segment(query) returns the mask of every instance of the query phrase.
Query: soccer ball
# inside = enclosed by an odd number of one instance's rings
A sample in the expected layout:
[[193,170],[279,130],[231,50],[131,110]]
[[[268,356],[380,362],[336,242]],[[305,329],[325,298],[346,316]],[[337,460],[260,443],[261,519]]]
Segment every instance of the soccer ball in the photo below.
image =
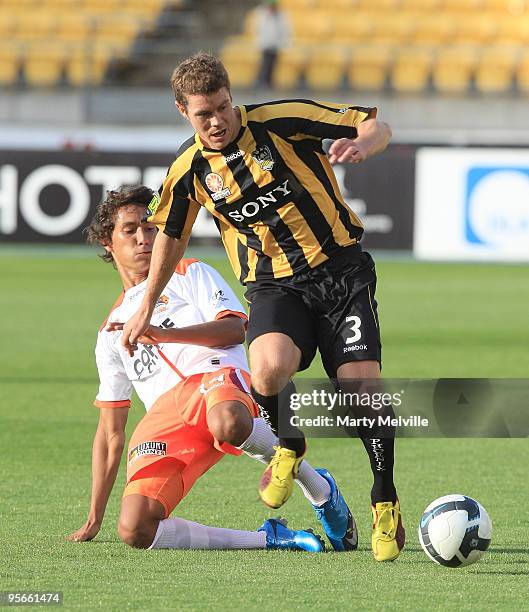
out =
[[466,496],[458,494],[453,494],[441,497],[433,501],[425,510],[420,522],[418,532],[421,545],[428,557],[437,563],[449,567],[460,567],[472,564],[480,559],[489,546],[491,539],[492,523],[486,510],[475,500]]

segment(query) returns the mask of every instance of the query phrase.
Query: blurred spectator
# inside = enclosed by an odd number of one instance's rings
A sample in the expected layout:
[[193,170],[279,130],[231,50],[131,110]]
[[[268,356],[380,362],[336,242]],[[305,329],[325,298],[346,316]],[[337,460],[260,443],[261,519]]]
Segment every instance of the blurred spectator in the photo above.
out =
[[290,37],[290,28],[288,19],[285,13],[280,9],[276,0],[265,0],[262,5],[258,8],[257,23],[257,42],[262,54],[261,65],[258,77],[258,86],[272,87],[273,73],[279,51],[283,48],[288,45]]

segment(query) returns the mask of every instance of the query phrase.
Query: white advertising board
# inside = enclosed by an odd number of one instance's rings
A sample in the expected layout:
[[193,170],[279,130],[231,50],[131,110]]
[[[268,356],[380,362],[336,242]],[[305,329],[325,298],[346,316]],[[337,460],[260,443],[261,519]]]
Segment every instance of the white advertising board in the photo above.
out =
[[414,228],[414,253],[419,259],[442,260],[523,261],[529,261],[529,149],[471,149],[427,148],[419,149],[417,153]]

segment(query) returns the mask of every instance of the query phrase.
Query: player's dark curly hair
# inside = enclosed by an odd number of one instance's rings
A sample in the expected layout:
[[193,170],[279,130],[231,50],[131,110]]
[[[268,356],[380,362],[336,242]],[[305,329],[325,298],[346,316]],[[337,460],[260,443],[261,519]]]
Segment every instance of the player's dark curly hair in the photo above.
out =
[[180,63],[173,72],[170,81],[177,103],[185,108],[187,105],[187,96],[199,94],[206,95],[213,94],[225,86],[229,92],[231,87],[228,74],[223,64],[218,58],[211,54],[203,52],[199,52]]
[[[99,203],[91,222],[84,230],[87,243],[91,244],[104,246],[111,243],[117,212],[121,207],[132,204],[148,206],[154,195],[154,191],[143,185],[133,185],[131,186],[123,186],[116,190],[107,191],[105,198]],[[104,253],[99,255],[104,261],[115,263],[112,254],[105,250]]]

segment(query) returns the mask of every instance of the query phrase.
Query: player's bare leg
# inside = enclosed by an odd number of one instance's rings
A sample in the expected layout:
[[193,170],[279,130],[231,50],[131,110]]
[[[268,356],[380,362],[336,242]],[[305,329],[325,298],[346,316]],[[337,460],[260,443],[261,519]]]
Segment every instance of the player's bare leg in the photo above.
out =
[[[369,457],[374,479],[374,483],[371,494],[371,499],[373,518],[372,545],[373,555],[377,561],[390,561],[395,559],[403,548],[405,540],[405,533],[402,523],[399,502],[393,480],[394,452],[394,437],[382,437],[375,431],[362,427],[358,427],[358,434],[362,441]],[[378,361],[367,360],[347,363],[340,366],[337,371],[337,377],[343,386],[359,380],[366,379],[377,380],[380,376],[380,367]]]
[[121,511],[118,526],[118,533],[123,542],[132,547],[139,548],[149,548],[153,542],[160,522],[165,516],[165,508],[158,500],[136,494],[123,497]]
[[226,442],[234,446],[240,446],[249,436],[252,430],[253,424],[253,419],[245,405],[240,402],[227,400],[214,405],[209,411],[207,415],[207,422],[209,431],[213,434],[215,438],[221,442]]
[[267,520],[256,532],[211,527],[176,517],[172,518],[165,518],[166,510],[158,500],[138,494],[131,494],[123,498],[118,530],[121,539],[130,546],[137,548],[209,549],[279,549],[312,552],[322,552],[325,548],[322,540],[310,531],[295,531],[287,528],[286,523],[273,519]]
[[[259,489],[261,500],[270,507],[278,508],[284,504],[292,493],[293,483],[306,450],[305,440],[300,431],[290,425],[288,414],[290,410],[289,399],[291,393],[295,391],[291,378],[298,369],[301,358],[301,352],[288,335],[273,332],[258,336],[250,345],[249,353],[252,385],[252,392],[261,409],[262,415],[279,438],[279,446],[263,475]],[[282,431],[278,433],[281,412]]]

